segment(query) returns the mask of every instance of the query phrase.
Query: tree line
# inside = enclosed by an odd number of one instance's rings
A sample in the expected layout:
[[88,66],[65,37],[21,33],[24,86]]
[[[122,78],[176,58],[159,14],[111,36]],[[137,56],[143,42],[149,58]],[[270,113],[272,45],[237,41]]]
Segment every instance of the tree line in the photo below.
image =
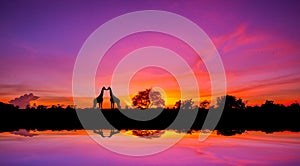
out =
[[[267,133],[271,133],[277,131],[300,131],[300,104],[295,102],[287,106],[281,104],[277,104],[270,100],[267,100],[259,106],[247,106],[243,100],[234,96],[228,95],[223,97],[218,98],[216,106],[209,106],[209,102],[205,101],[201,102],[199,106],[195,106],[192,100],[179,101],[171,108],[150,108],[146,110],[138,108],[128,109],[101,109],[96,108],[74,109],[74,106],[67,106],[65,107],[60,105],[48,107],[41,105],[34,107],[28,107],[24,109],[20,109],[13,105],[0,102],[0,132],[7,131],[11,131],[21,129],[36,130],[65,130],[84,129],[80,121],[83,117],[87,119],[83,125],[85,129],[93,129],[110,128],[112,126],[117,129],[155,129],[160,130],[172,127],[168,129],[183,130],[198,130],[203,129],[202,126],[209,111],[219,111],[218,106],[224,103],[224,109],[220,120],[215,128],[219,134],[226,135],[231,135],[243,132],[247,130],[263,131]],[[141,117],[151,115],[148,113],[157,113],[158,116],[148,121],[141,121],[129,118],[124,115],[138,115]],[[187,128],[185,119],[190,119],[191,116],[194,120],[191,127]],[[177,125],[171,125],[178,115],[181,110],[181,119]],[[110,126],[104,123],[105,120],[110,121]],[[99,119],[100,113],[105,119]],[[214,128],[206,128],[204,129],[214,130]],[[78,114],[80,118],[79,121]]]

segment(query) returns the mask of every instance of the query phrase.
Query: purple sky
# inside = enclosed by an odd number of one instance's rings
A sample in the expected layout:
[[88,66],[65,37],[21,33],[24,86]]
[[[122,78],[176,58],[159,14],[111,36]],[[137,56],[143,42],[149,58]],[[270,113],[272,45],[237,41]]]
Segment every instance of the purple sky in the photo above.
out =
[[279,102],[288,104],[300,99],[300,77],[299,73],[300,55],[300,24],[299,20],[300,8],[300,1],[253,1],[209,1],[111,1],[103,2],[97,1],[93,2],[75,1],[11,1],[1,0],[0,5],[1,16],[0,21],[0,54],[1,58],[0,65],[0,101],[6,102],[26,93],[32,93],[40,97],[39,102],[43,104],[72,104],[72,75],[75,59],[82,45],[91,33],[108,20],[123,14],[139,10],[164,10],[179,14],[195,22],[208,34],[216,46],[222,58],[226,72],[228,84],[228,93],[248,100],[250,104],[260,104],[266,99],[272,99]]

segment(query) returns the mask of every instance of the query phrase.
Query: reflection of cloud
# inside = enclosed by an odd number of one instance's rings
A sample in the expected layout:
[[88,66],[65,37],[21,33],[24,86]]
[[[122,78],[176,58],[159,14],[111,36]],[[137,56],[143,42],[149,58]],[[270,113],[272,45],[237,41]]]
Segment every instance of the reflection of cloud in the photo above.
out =
[[25,95],[18,97],[20,98],[16,98],[13,100],[9,101],[9,103],[15,105],[15,106],[19,106],[21,108],[26,108],[27,105],[30,105],[30,101],[36,100],[40,98],[38,96],[34,96],[31,92],[30,94],[23,94]]
[[38,134],[33,134],[28,131],[25,129],[19,129],[18,131],[14,131],[10,133],[13,134],[27,137],[32,137]]

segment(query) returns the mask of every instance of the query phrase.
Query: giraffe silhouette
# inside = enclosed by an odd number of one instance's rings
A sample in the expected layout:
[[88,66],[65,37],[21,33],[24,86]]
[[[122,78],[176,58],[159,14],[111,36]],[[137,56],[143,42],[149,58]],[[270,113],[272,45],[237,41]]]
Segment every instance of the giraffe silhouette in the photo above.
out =
[[115,104],[114,106],[115,102],[117,104],[117,108],[121,109],[119,108],[121,108],[120,103],[120,99],[119,99],[115,96],[113,95],[111,87],[108,87],[107,90],[109,90],[110,94],[111,109],[114,109]]
[[102,109],[103,98],[104,90],[108,90],[104,87],[102,87],[101,91],[98,97],[94,99],[94,106],[93,107],[95,108],[97,104],[98,102],[99,104],[99,108]]

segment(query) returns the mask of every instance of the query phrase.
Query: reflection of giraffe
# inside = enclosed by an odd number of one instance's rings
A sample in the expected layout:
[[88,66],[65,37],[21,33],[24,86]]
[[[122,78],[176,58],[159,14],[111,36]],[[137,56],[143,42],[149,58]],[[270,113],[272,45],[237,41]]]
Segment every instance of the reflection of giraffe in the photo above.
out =
[[99,103],[99,108],[102,109],[103,98],[104,90],[106,90],[105,86],[104,88],[103,86],[99,95],[95,100],[94,98],[94,108],[95,108],[97,103]]
[[100,135],[101,137],[106,138],[110,138],[115,134],[117,134],[121,132],[117,130],[111,130],[109,135],[107,136],[105,136],[101,128],[100,130],[96,131],[98,130],[93,130],[93,132]]
[[114,104],[116,103],[118,108],[120,109],[121,108],[120,103],[120,99],[119,99],[115,96],[113,95],[111,87],[106,88],[109,90],[110,94],[111,109],[114,109]]

